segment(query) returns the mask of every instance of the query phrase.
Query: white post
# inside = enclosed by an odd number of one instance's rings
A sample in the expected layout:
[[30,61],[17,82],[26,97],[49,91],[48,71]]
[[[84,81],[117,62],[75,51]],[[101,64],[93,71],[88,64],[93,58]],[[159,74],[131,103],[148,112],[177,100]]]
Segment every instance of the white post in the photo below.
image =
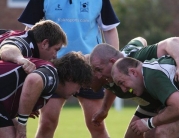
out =
[[117,111],[121,110],[123,106],[123,100],[120,98],[116,97],[115,101],[114,102],[114,106]]

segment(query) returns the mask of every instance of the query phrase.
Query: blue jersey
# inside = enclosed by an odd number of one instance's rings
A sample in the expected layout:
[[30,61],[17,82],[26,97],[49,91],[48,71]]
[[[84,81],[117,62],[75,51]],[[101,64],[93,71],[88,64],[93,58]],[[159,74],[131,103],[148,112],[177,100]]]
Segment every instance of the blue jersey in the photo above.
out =
[[33,25],[37,22],[44,18],[45,19],[47,19],[52,20],[60,25],[67,35],[68,42],[67,46],[62,48],[58,53],[58,57],[60,57],[65,54],[71,51],[80,51],[84,54],[87,54],[91,52],[94,47],[98,44],[102,42],[102,39],[100,29],[104,31],[107,31],[112,29],[116,27],[119,23],[119,21],[114,12],[111,5],[109,0],[73,0],[71,4],[69,0],[30,0],[26,8],[18,20],[23,23],[30,27],[29,25]]

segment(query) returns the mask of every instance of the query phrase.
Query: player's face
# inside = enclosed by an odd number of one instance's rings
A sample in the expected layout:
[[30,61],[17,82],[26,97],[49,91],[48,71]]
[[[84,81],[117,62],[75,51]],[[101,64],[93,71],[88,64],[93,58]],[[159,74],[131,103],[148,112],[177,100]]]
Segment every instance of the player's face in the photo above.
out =
[[57,94],[61,97],[65,99],[67,99],[71,96],[77,93],[79,93],[79,91],[81,87],[79,84],[69,81],[70,82],[65,82],[65,85],[64,85],[60,83],[56,91]]
[[40,58],[46,60],[51,60],[57,58],[57,52],[61,49],[62,45],[63,44],[57,44],[55,45],[50,47],[46,47],[41,50],[40,53]]
[[111,72],[111,70],[113,63],[110,62],[106,63],[102,63],[100,59],[98,58],[94,59],[94,60],[90,62],[90,64],[92,68],[94,75],[95,76],[99,79],[103,78],[102,77],[109,80],[110,81],[112,81]]
[[116,67],[113,71],[112,76],[113,80],[117,86],[120,86],[123,92],[129,92],[130,90],[131,89],[132,89],[132,93],[138,96],[139,96],[143,93],[144,89],[143,85],[141,84],[143,84],[143,80],[139,80],[141,79],[137,77],[132,73],[131,72],[127,75],[124,74],[118,71]]

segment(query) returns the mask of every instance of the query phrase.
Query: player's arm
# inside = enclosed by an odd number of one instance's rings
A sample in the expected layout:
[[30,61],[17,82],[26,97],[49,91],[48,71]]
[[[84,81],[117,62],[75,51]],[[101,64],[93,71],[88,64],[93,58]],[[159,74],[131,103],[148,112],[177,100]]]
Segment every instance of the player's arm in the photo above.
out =
[[175,63],[176,61],[177,69],[175,79],[179,81],[179,37],[172,37],[167,39],[166,39],[158,43],[158,47],[157,52],[158,57],[160,57],[164,55],[170,55],[173,59],[174,57]]
[[[158,100],[164,105],[165,105],[165,109],[161,112],[152,118],[145,118],[138,121],[133,122],[130,126],[133,131],[138,134],[148,131],[148,130],[164,124],[168,124],[169,123],[174,122],[179,119],[178,117],[179,115],[179,94],[178,90],[173,84],[169,78],[170,76],[169,77],[162,72],[157,70],[156,71],[152,70],[151,72],[151,69],[149,73],[145,75],[144,79],[145,81],[145,85],[147,90],[152,96],[154,98]],[[144,68],[144,72],[146,71]],[[168,73],[172,74],[171,72]],[[157,82],[157,87],[156,85]],[[157,73],[157,77],[156,75]]]
[[32,72],[35,68],[36,70],[36,68],[35,64],[31,62],[22,55],[22,53],[18,47],[14,45],[10,44],[6,44],[1,47],[0,48],[0,55],[1,59],[5,61],[9,61],[17,64],[22,65],[23,69],[27,72],[25,73],[29,73]]
[[[151,94],[153,98],[158,99],[164,106],[165,104],[165,108],[162,112],[155,116],[151,122],[155,125],[153,126],[158,126],[164,124],[170,123],[179,119],[178,117],[179,115],[179,92],[177,88],[173,83],[173,79],[170,78],[172,78],[174,74],[171,67],[168,69],[167,70],[169,75],[167,75],[163,72],[158,70],[151,70],[146,74],[144,78],[145,80],[145,84],[147,91]],[[147,71],[147,68],[143,68],[144,72]],[[144,64],[143,66],[145,66]],[[156,84],[157,82],[157,86]]]
[[26,136],[26,124],[27,120],[33,109],[33,108],[37,101],[40,96],[43,89],[43,82],[42,78],[39,74],[35,73],[30,73],[26,78],[23,86],[22,91],[19,102],[18,117],[18,123],[16,131],[16,135],[19,136]]
[[98,125],[96,126],[100,125],[103,120],[107,117],[108,113],[108,112],[114,101],[116,97],[116,95],[115,95],[109,90],[105,90],[105,96],[103,100],[103,103],[101,108],[98,112],[93,115],[92,122],[95,124],[93,125]]
[[31,113],[34,106],[40,96],[42,91],[44,87],[43,79],[42,78],[39,74],[35,73],[30,73],[26,78],[23,85],[21,94],[20,98],[19,105],[18,113],[21,114],[30,115],[30,113]]
[[103,31],[104,37],[105,42],[113,46],[118,50],[119,50],[119,39],[117,29],[116,27],[112,29],[107,31]]
[[101,11],[101,15],[97,20],[98,23],[100,27],[103,32],[104,38],[105,43],[107,43],[113,46],[117,49],[119,50],[119,41],[117,29],[116,27],[118,26],[120,22],[115,13],[109,0],[104,0],[106,1],[103,1],[102,9]]
[[157,53],[158,57],[160,57],[164,55],[169,55],[176,59],[177,62],[179,62],[179,55],[178,57],[179,49],[179,37],[173,37],[169,38],[159,42],[158,45]]
[[107,89],[105,89],[105,96],[104,96],[102,109],[107,112],[108,112],[112,105],[116,97],[116,95],[111,91]]
[[145,38],[144,40],[144,38],[139,36],[140,37],[136,37],[130,41],[134,41],[137,40],[141,42],[144,47],[147,46],[147,42]]
[[166,103],[167,106],[166,107],[163,111],[163,112],[160,113],[154,117],[153,116],[153,120],[152,122],[154,126],[158,126],[164,124],[166,124],[177,121],[179,118],[178,119],[179,115],[179,92],[177,91],[173,93],[172,93],[167,100]]
[[23,54],[22,56],[20,49],[16,46],[9,44],[5,44],[7,45],[3,45],[0,49],[0,55],[2,60],[7,61],[12,61],[10,62],[18,63],[19,60],[23,58]]

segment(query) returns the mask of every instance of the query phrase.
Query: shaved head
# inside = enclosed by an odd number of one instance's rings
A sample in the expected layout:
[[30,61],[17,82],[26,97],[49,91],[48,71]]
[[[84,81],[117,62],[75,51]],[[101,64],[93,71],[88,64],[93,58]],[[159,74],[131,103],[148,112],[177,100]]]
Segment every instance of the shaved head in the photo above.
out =
[[107,61],[111,58],[117,58],[115,59],[121,58],[123,57],[122,53],[118,50],[117,50],[112,46],[106,43],[104,43],[96,45],[92,52],[91,51],[90,58],[90,62],[95,58],[96,58],[100,59],[102,63],[108,62]]
[[113,66],[112,68],[112,72],[111,72],[113,76],[113,70],[117,69],[118,71],[126,75],[128,75],[128,68],[132,68],[130,67],[135,68],[141,63],[139,61],[133,58],[127,57],[126,58],[122,58],[116,61]]

